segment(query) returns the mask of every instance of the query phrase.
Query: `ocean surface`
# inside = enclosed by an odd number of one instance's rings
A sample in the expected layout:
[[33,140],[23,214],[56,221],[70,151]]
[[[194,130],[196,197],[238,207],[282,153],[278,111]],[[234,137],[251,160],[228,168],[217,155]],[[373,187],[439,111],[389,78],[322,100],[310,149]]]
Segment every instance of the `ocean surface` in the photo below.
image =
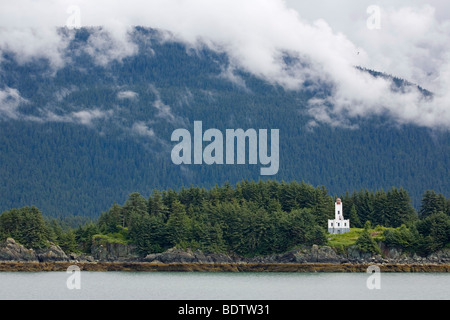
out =
[[374,275],[363,273],[191,273],[165,272],[83,272],[69,273],[64,272],[34,273],[18,273],[8,272],[0,273],[0,299],[5,300],[81,300],[129,300],[269,300],[392,300],[450,300],[450,275],[441,273],[382,273]]

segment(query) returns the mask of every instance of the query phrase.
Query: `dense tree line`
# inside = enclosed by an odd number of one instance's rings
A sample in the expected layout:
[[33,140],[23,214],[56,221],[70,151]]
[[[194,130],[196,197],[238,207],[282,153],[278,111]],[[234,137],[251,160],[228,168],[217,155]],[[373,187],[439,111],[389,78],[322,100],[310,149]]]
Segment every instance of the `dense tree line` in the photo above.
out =
[[[137,253],[143,256],[175,247],[197,249],[207,252],[224,252],[247,256],[266,255],[285,252],[295,246],[316,244],[327,245],[327,220],[334,218],[334,199],[324,187],[314,187],[304,182],[248,181],[244,180],[232,187],[229,183],[208,189],[197,187],[183,188],[177,191],[170,189],[162,191],[156,189],[148,198],[133,192],[122,205],[116,203],[96,220],[44,218],[36,207],[9,210],[0,215],[0,236],[2,240],[10,236],[27,247],[40,248],[51,242],[59,244],[66,252],[89,252],[95,237],[136,245]],[[386,192],[382,190],[371,192],[364,190],[341,196],[344,204],[344,215],[350,219],[352,228],[365,228],[356,244],[364,251],[378,252],[369,232],[370,226],[383,226],[386,245],[413,251],[425,255],[448,246],[450,242],[450,199],[429,190],[423,195],[421,208],[418,212],[413,208],[407,190],[393,188]]]

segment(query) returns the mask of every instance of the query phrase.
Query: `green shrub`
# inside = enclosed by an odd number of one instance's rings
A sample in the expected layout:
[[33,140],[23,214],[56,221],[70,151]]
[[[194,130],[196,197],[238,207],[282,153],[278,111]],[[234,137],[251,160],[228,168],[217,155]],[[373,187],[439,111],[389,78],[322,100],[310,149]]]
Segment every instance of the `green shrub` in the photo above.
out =
[[381,253],[380,249],[377,244],[373,238],[370,234],[368,229],[364,229],[363,231],[357,240],[355,244],[359,250],[365,253],[379,254]]
[[413,233],[403,224],[400,228],[392,229],[385,229],[383,234],[384,236],[385,242],[388,247],[393,247],[400,248],[404,250],[407,250],[411,248],[415,245],[415,241]]

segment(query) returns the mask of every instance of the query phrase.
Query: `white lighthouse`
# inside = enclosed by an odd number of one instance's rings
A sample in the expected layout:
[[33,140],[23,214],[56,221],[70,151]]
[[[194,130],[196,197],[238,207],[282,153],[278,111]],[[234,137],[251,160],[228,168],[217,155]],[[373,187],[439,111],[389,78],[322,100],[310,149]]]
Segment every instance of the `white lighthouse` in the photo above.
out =
[[343,206],[342,202],[340,198],[339,197],[336,201],[335,206],[335,219],[333,220],[328,220],[328,230],[330,234],[341,234],[346,233],[350,231],[350,221],[348,220],[344,220],[343,211]]

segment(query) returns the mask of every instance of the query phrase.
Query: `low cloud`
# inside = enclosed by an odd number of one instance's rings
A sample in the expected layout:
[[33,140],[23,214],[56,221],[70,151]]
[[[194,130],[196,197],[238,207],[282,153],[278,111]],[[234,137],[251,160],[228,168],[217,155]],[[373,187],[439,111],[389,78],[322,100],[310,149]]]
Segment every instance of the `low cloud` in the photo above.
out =
[[[436,10],[438,3],[434,7],[418,0],[412,5],[396,0],[381,5],[381,30],[369,30],[366,26],[367,14],[364,5],[352,0],[347,0],[345,5],[356,7],[358,12],[350,11],[341,5],[333,5],[333,14],[328,17],[324,14],[310,20],[301,9],[293,10],[292,1],[274,0],[183,0],[132,0],[125,2],[100,0],[96,1],[79,0],[55,2],[48,0],[38,1],[19,0],[0,4],[0,51],[13,51],[18,61],[27,61],[35,57],[48,58],[56,68],[67,63],[63,55],[71,36],[58,33],[55,26],[63,26],[68,19],[67,8],[73,5],[80,7],[80,20],[83,26],[103,26],[89,37],[85,52],[91,55],[97,64],[105,66],[112,61],[119,61],[138,52],[129,35],[133,26],[141,25],[170,31],[171,40],[184,42],[192,48],[207,46],[214,50],[227,53],[232,67],[221,74],[237,84],[244,85],[233,73],[234,68],[243,70],[271,83],[280,85],[289,90],[301,90],[305,83],[328,83],[332,89],[331,97],[316,97],[309,102],[308,111],[315,125],[323,124],[353,128],[352,119],[384,114],[398,123],[412,124],[432,128],[450,129],[450,94],[447,89],[450,84],[450,16],[442,10]],[[393,91],[390,79],[375,78],[355,68],[361,66],[402,77],[434,92],[433,99],[425,99],[414,86],[402,91]],[[158,97],[153,105],[158,111],[158,116],[170,122],[178,121],[170,108]],[[89,123],[89,115],[95,119],[95,114],[72,116],[73,120],[83,124]],[[333,27],[336,20],[341,21],[340,28]],[[316,4],[323,11],[323,1]]]
[[234,72],[236,71],[232,66],[228,66],[228,67],[223,69],[219,77],[226,80],[230,82],[235,86],[245,91],[249,91],[245,82],[246,81]]
[[400,124],[411,124],[436,129],[450,129],[450,94],[448,90],[450,83],[450,20],[438,21],[435,9],[427,4],[420,7],[382,8],[383,23],[381,29],[374,31],[362,29],[360,34],[365,50],[360,49],[365,66],[397,76],[418,84],[433,92],[433,97],[424,97],[423,93],[414,85],[407,86],[401,90],[392,90],[393,84],[392,79],[387,78],[375,78],[357,69],[345,68],[340,72],[329,74],[335,88],[331,97],[311,100],[309,112],[316,122],[325,123],[334,126],[347,126],[349,120],[376,115],[384,115]]
[[89,37],[86,46],[82,49],[93,58],[96,64],[103,66],[107,66],[112,61],[121,61],[125,58],[137,54],[137,45],[131,41],[128,29],[119,28],[107,29],[99,28],[101,29],[93,29],[93,33]]
[[104,111],[96,109],[92,110],[85,110],[71,113],[71,117],[77,122],[84,125],[91,125],[94,120],[103,119],[110,117],[112,113],[112,111]]
[[172,110],[170,106],[165,104],[161,99],[160,93],[159,92],[154,85],[150,85],[150,89],[152,92],[156,97],[155,101],[153,103],[153,107],[157,109],[158,111],[157,115],[155,116],[165,120],[170,123],[175,124],[183,124],[183,120],[179,117],[173,114]]
[[132,127],[131,130],[133,133],[139,136],[144,137],[151,138],[155,137],[155,132],[150,128],[143,122],[135,122]]
[[47,111],[45,115],[41,117],[35,119],[36,121],[47,122],[60,122],[75,123],[87,126],[92,126],[95,121],[110,118],[113,114],[112,110],[105,111],[97,109],[93,109],[91,110],[83,110],[63,115],[58,115],[51,111]]
[[20,64],[25,64],[37,59],[43,59],[48,60],[53,71],[65,66],[66,62],[64,55],[67,47],[71,40],[71,36],[61,34],[56,27],[28,27],[24,28],[12,27],[2,27],[0,24],[0,54],[5,53],[12,53],[16,61]]
[[135,91],[131,91],[127,90],[129,91],[122,91],[118,92],[117,97],[118,99],[123,100],[127,99],[129,100],[133,100],[137,98],[139,96],[138,93],[134,92]]

